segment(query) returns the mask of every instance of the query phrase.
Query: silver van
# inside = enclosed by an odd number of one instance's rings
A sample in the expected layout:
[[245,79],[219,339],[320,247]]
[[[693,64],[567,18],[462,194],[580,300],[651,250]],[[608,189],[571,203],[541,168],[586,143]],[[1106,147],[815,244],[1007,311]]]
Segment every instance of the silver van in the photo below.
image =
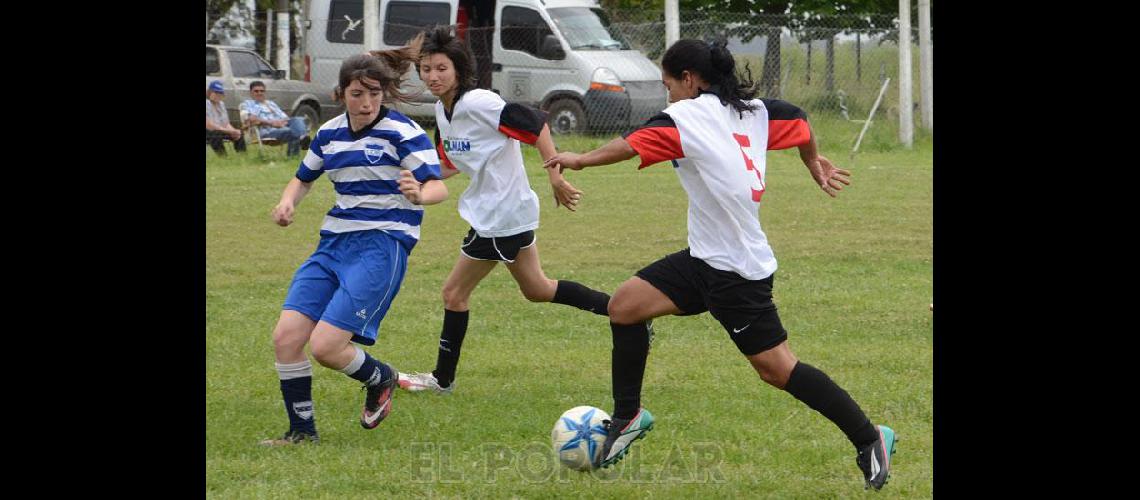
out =
[[[477,62],[478,87],[498,92],[507,102],[519,102],[547,111],[552,132],[619,131],[635,127],[667,106],[667,98],[658,67],[640,52],[632,49],[619,33],[611,28],[607,16],[595,0],[379,0],[381,50],[400,47],[421,30],[437,25],[457,25],[459,36],[469,41]],[[346,57],[363,52],[363,0],[311,0],[306,35],[306,78],[328,88],[335,87],[340,64]],[[425,90],[415,71],[411,72],[404,90],[421,92],[416,105],[395,104],[396,109],[417,119],[433,119],[435,97]]]
[[303,118],[311,130],[315,130],[326,120],[344,111],[344,106],[333,99],[331,86],[327,89],[309,82],[285,79],[284,70],[275,69],[253,50],[241,47],[206,44],[206,84],[216,80],[222,81],[225,92],[224,102],[233,125],[240,126],[239,109],[241,102],[252,97],[249,91],[249,84],[254,81],[262,81],[266,87],[268,99],[272,100],[292,116]]

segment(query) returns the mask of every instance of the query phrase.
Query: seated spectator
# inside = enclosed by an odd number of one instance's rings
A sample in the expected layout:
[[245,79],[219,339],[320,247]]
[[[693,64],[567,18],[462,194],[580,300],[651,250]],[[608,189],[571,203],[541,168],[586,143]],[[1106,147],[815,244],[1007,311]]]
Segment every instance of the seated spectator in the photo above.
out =
[[242,117],[247,116],[251,126],[259,126],[259,134],[262,139],[274,139],[283,141],[287,143],[287,156],[299,155],[300,149],[307,149],[310,143],[308,126],[301,117],[289,117],[274,101],[267,99],[265,84],[260,81],[254,81],[249,84],[252,97],[241,104]]
[[206,113],[206,140],[217,154],[221,156],[227,155],[223,140],[233,141],[235,150],[239,152],[245,151],[246,145],[241,130],[232,126],[229,120],[227,111],[223,100],[225,92],[221,81],[216,80],[211,82],[207,90]]

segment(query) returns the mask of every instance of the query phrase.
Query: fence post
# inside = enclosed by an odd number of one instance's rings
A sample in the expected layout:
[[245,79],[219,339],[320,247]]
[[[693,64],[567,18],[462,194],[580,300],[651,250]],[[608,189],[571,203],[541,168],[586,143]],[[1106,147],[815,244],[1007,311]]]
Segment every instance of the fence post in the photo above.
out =
[[678,0],[665,0],[665,13],[666,35],[666,41],[665,46],[666,50],[679,39],[679,4]]
[[856,72],[857,82],[861,82],[861,33],[856,32],[856,53],[857,63]]
[[932,54],[930,12],[930,0],[918,0],[920,64],[920,96],[921,124],[924,129],[932,132],[933,128]]
[[266,24],[264,32],[265,33],[264,58],[268,61],[272,60],[272,52],[271,47],[273,47],[271,41],[273,38],[273,9],[266,9]]
[[290,79],[291,67],[289,54],[290,32],[288,0],[277,0],[277,18],[276,23],[277,41],[277,46],[276,69],[284,69],[286,79]]
[[899,42],[899,118],[900,122],[899,133],[899,141],[908,149],[913,148],[913,115],[912,74],[910,6],[911,0],[899,0],[899,16],[900,21]]
[[379,27],[379,1],[364,1],[363,23],[364,48],[366,51],[373,50],[378,50],[380,46]]

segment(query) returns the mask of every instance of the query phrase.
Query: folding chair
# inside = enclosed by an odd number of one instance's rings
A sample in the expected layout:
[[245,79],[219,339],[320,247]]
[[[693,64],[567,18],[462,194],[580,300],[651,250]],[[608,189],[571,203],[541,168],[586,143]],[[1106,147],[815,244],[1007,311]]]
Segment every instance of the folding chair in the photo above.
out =
[[245,134],[247,144],[256,144],[258,149],[258,156],[262,157],[262,146],[277,146],[286,145],[286,142],[278,139],[270,138],[261,139],[259,127],[252,125],[248,111],[242,110],[240,114],[243,134]]

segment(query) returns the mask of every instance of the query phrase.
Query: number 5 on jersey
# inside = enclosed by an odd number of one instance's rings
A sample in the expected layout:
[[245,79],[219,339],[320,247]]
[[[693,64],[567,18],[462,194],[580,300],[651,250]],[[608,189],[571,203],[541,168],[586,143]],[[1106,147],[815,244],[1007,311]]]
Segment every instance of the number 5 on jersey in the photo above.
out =
[[751,158],[748,153],[748,148],[750,148],[750,140],[748,136],[734,133],[733,136],[740,146],[742,155],[744,159],[747,170],[755,172],[756,177],[756,181],[752,183],[750,187],[752,200],[756,202],[760,201],[765,189],[765,187],[760,170],[756,168]]

